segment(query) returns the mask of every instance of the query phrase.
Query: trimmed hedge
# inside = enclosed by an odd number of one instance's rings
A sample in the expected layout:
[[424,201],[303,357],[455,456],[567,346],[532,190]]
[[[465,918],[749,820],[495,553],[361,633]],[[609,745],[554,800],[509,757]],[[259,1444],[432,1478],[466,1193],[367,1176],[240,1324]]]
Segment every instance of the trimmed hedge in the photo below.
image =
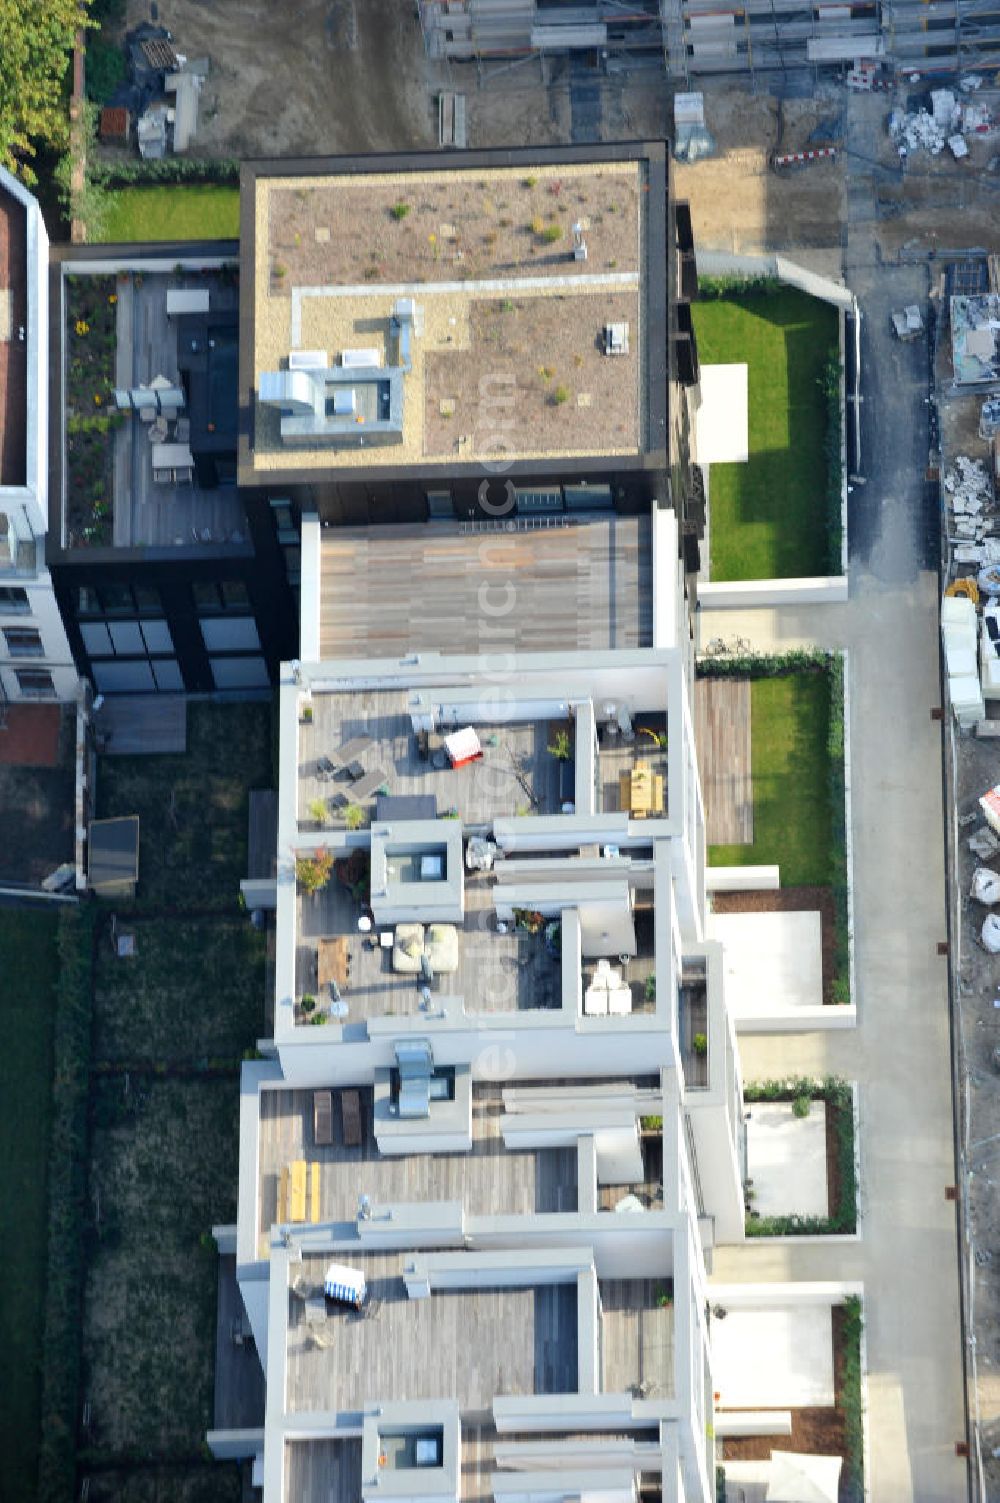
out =
[[110,162],[94,158],[89,169],[91,179],[107,188],[199,183],[208,185],[233,186],[239,184],[240,162],[230,158],[206,159],[171,156],[160,159],[127,158]]
[[715,655],[699,657],[696,670],[699,677],[712,678],[735,677],[753,679],[776,678],[799,672],[829,671],[833,654],[819,650],[795,649],[782,654],[757,653],[753,652]]
[[750,294],[769,296],[776,295],[786,290],[785,284],[775,277],[760,275],[741,276],[736,274],[725,276],[703,276],[698,278],[698,294],[701,299],[712,301]]
[[829,555],[828,569],[831,575],[842,574],[842,489],[843,483],[841,389],[842,368],[839,349],[831,347],[818,381],[826,406],[826,420],[823,446],[826,465],[826,496]]
[[48,1174],[48,1239],[38,1496],[40,1503],[64,1503],[74,1492],[80,1380],[82,1307],[84,1282],[84,1232],[86,1213],[88,1164],[87,1106],[92,1032],[93,974],[96,910],[83,906],[61,912],[57,940],[60,969],[54,1028],[53,1109]]
[[835,910],[835,979],[833,985],[834,1001],[841,1004],[850,1004],[850,960],[847,849],[845,737],[845,666],[843,654],[833,654],[829,661],[830,695],[828,752],[830,775],[830,802],[832,823],[830,884]]
[[814,1101],[822,1100],[835,1110],[836,1151],[840,1185],[839,1201],[828,1217],[802,1216],[762,1217],[749,1213],[746,1222],[747,1237],[849,1234],[857,1231],[857,1182],[855,1160],[853,1093],[850,1083],[841,1078],[830,1076],[822,1080],[804,1077],[795,1077],[745,1085],[744,1102],[793,1102],[802,1096]]
[[844,1301],[842,1331],[843,1349],[841,1383],[841,1407],[845,1416],[846,1443],[845,1476],[847,1503],[864,1503],[864,1418],[862,1388],[862,1363],[861,1340],[864,1325],[861,1302],[857,1296],[850,1296]]

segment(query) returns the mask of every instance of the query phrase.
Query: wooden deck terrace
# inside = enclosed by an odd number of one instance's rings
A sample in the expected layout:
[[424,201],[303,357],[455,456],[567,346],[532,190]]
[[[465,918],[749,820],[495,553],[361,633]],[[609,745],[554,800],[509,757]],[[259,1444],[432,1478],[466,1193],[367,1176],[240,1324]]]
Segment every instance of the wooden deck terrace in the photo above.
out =
[[183,695],[162,694],[158,695],[109,695],[95,716],[95,726],[100,739],[102,752],[107,755],[183,754],[186,750],[187,722],[187,698]]
[[381,1156],[373,1135],[373,1090],[361,1090],[363,1144],[355,1149],[345,1146],[339,1092],[334,1092],[333,1144],[317,1148],[313,1137],[312,1090],[265,1091],[260,1094],[258,1247],[262,1258],[268,1255],[271,1226],[276,1222],[278,1178],[283,1167],[298,1158],[320,1165],[319,1219],[354,1222],[360,1194],[368,1195],[374,1204],[459,1201],[470,1215],[508,1214],[527,1215],[536,1212],[571,1212],[577,1209],[577,1157],[575,1149],[507,1150],[500,1132],[500,1086],[475,1086],[473,1100],[473,1147],[470,1153],[438,1153],[393,1157]]
[[473,524],[436,523],[364,528],[326,528],[321,551],[320,647],[322,658],[394,658],[421,651],[464,654],[618,649],[648,646],[652,643],[652,560],[650,519],[601,513],[567,519],[570,525],[520,531],[526,519],[511,519],[511,531],[472,531]]
[[263,1425],[265,1408],[265,1382],[260,1358],[249,1331],[250,1327],[237,1281],[235,1256],[221,1255],[219,1259],[214,1404],[214,1429],[253,1429]]
[[707,845],[751,844],[753,840],[753,800],[751,746],[751,685],[748,680],[700,678],[695,683],[694,704],[695,742],[705,808]]
[[360,1439],[304,1439],[286,1441],[284,1462],[285,1478],[284,1496],[296,1503],[359,1503],[362,1486],[362,1443]]
[[[374,743],[358,759],[365,773],[382,768],[387,790],[394,795],[436,795],[439,815],[455,808],[466,824],[489,824],[496,818],[513,816],[523,809],[539,816],[559,813],[559,764],[547,749],[552,737],[548,721],[500,724],[478,723],[476,727],[483,750],[483,758],[458,768],[436,768],[431,760],[421,760],[407,707],[407,690],[361,690],[348,693],[317,693],[312,697],[313,722],[300,726],[298,798],[299,824],[315,829],[312,807],[318,799],[327,802],[331,826],[343,825],[343,810],[332,801],[340,793],[349,793],[352,779],[343,771],[331,781],[320,777],[320,757],[329,757],[353,738],[367,735]],[[374,797],[365,805],[370,819],[374,809]],[[490,695],[489,684],[484,685],[484,699]]]
[[623,773],[631,773],[637,764],[645,763],[649,765],[654,775],[663,777],[664,805],[657,817],[666,817],[669,812],[669,789],[668,756],[666,748],[660,747],[647,730],[654,730],[658,733],[666,731],[666,717],[662,711],[647,713],[639,712],[634,716],[635,734],[631,740],[626,741],[619,736],[610,736],[608,726],[601,727],[598,749],[598,785],[599,807],[601,812],[616,812],[622,808],[620,778]]
[[[501,1012],[558,1007],[561,1003],[561,961],[545,947],[544,936],[511,927],[505,934],[497,933],[492,896],[493,877],[481,874],[465,882],[465,922],[459,929],[459,961],[456,973],[436,975],[430,986],[432,995],[463,996],[470,1011]],[[420,1011],[420,973],[394,973],[391,949],[373,946],[356,926],[361,907],[335,875],[324,889],[312,896],[300,896],[296,959],[296,995],[312,994],[320,1005],[331,1000],[318,994],[318,947],[322,938],[342,937],[346,947],[346,984],[337,983],[351,1023],[388,1014],[414,1015]]]
[[408,1254],[351,1254],[350,1265],[364,1272],[369,1292],[369,1311],[360,1313],[330,1305],[323,1326],[308,1326],[299,1287],[311,1293],[322,1288],[326,1256],[304,1256],[289,1294],[287,1349],[286,1409],[293,1413],[320,1410],[359,1410],[367,1403],[456,1397],[463,1411],[488,1411],[497,1395],[573,1393],[578,1389],[577,1282],[545,1286],[434,1291],[429,1298],[408,1299],[402,1274]]
[[[194,483],[173,485],[154,482],[149,425],[128,414],[114,434],[113,542],[116,547],[190,547],[200,544],[238,544],[252,552],[247,519],[235,483],[208,490]],[[190,277],[149,275],[136,287],[134,279],[118,284],[116,385],[132,389],[160,375],[175,383],[178,379],[176,320],[166,317],[167,290],[190,284]],[[214,278],[210,284],[213,309],[235,306],[239,295],[234,287]]]
[[653,1399],[671,1398],[674,1393],[673,1303],[660,1303],[668,1288],[668,1278],[661,1279],[599,1280],[599,1291],[602,1310],[602,1390],[607,1393],[632,1392],[644,1388],[644,1396]]

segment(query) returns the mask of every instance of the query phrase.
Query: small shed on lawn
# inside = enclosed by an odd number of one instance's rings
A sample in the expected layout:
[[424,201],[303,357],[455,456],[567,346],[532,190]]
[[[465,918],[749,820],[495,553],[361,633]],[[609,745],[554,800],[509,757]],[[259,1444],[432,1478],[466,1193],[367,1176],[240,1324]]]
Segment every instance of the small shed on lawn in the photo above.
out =
[[139,838],[139,816],[126,816],[108,819],[91,821],[89,829],[88,854],[88,887],[99,896],[130,899],[134,897],[138,876]]

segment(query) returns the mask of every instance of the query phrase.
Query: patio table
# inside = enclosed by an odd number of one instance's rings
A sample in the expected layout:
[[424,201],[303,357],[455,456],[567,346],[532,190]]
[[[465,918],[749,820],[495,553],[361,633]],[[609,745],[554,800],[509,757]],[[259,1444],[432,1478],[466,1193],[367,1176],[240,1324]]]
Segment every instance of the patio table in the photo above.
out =
[[332,760],[337,767],[346,769],[356,776],[361,776],[363,772],[359,759],[362,754],[375,744],[372,736],[362,735],[351,739],[333,753]]

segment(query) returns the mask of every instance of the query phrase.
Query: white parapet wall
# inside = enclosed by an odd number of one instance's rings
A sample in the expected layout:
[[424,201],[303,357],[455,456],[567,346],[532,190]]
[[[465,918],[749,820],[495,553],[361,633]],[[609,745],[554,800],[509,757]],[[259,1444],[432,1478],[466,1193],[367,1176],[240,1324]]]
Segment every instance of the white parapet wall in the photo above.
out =
[[839,604],[848,601],[848,581],[845,575],[830,576],[808,576],[779,579],[700,582],[698,586],[698,601],[704,610],[719,609],[753,609],[795,604]]
[[760,1012],[750,1016],[741,1016],[734,1021],[738,1034],[816,1032],[857,1027],[857,1012],[854,1004],[837,1005],[833,1004],[813,1007],[799,1007],[794,1010],[772,1013]]
[[707,867],[705,873],[706,891],[723,893],[747,891],[777,890],[780,886],[780,869],[778,865],[729,866]]
[[303,513],[301,521],[301,626],[300,656],[302,661],[309,663],[318,661],[321,655],[320,632],[321,540],[321,526],[318,513]]

